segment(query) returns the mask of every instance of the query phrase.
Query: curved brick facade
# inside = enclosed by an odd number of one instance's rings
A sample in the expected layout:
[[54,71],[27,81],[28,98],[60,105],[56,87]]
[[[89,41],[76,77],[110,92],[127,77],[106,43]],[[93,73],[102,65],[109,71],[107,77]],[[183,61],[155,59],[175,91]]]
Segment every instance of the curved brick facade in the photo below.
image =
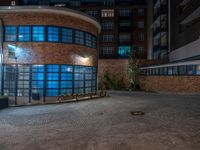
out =
[[[39,63],[50,64],[54,63],[61,64],[65,63],[72,64],[80,65],[95,66],[97,65],[98,53],[97,49],[90,48],[83,46],[72,44],[55,43],[49,42],[3,42],[4,58],[4,63],[8,64],[9,63],[15,63],[15,60],[8,60],[8,44],[11,44],[17,47],[23,48],[24,50],[21,55],[18,55],[17,62],[24,64],[35,64]],[[77,19],[76,17],[69,16],[61,14],[43,13],[38,12],[38,13],[26,13],[18,12],[20,13],[12,12],[8,13],[0,13],[0,17],[3,22],[3,26],[14,25],[18,26],[25,25],[38,25],[53,26],[64,27],[82,30],[83,31],[88,32],[98,37],[98,28],[92,24],[88,22],[81,19]],[[87,62],[77,61],[78,57],[89,57]]]
[[95,20],[84,14],[73,10],[62,8],[34,6],[27,7],[21,6],[23,7],[4,7],[0,8],[0,20],[2,27],[3,42],[1,43],[3,60],[3,71],[1,74],[2,81],[1,92],[9,96],[10,104],[21,104],[34,103],[36,98],[38,102],[55,101],[57,96],[62,94],[87,93],[93,93],[97,92],[97,77],[98,55],[98,35],[101,29],[99,23]]

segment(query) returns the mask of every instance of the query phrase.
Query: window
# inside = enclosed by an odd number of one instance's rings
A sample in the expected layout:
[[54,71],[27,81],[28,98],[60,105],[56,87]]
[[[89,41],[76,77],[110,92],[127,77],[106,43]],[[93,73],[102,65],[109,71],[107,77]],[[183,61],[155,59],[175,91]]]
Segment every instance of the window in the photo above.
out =
[[74,71],[74,81],[75,79],[74,84],[74,89],[76,94],[80,93],[84,93],[84,67],[82,66],[75,66]]
[[131,46],[119,46],[118,53],[120,56],[129,56],[131,53]]
[[32,65],[32,93],[39,93],[40,96],[43,96],[44,86],[44,65]]
[[77,7],[81,5],[81,1],[79,0],[71,0],[73,1],[69,1],[69,6],[72,6]]
[[87,11],[86,13],[91,16],[96,17],[98,15],[98,11],[94,10],[89,10],[91,11]]
[[119,24],[120,27],[127,27],[127,28],[131,27],[131,22],[128,20],[124,21],[120,21]]
[[187,75],[195,75],[196,73],[196,66],[194,65],[187,65]]
[[47,69],[46,73],[47,72],[46,76],[47,82],[46,81],[46,86],[47,90],[46,88],[47,93],[46,96],[58,96],[58,86],[59,88],[58,82],[59,78],[58,74],[59,70],[59,66],[57,65],[47,65]]
[[31,41],[30,40],[30,26],[19,26],[18,29],[18,41],[23,42]]
[[97,38],[94,36],[92,36],[92,48],[96,49],[97,47]]
[[120,10],[119,11],[119,16],[122,17],[127,17],[131,16],[132,12],[132,10],[128,9],[122,9]]
[[103,42],[113,42],[114,36],[112,35],[103,35],[102,39],[103,37]]
[[107,22],[103,22],[102,25],[102,29],[104,30],[108,30],[113,29],[114,23],[110,21],[105,21]]
[[16,82],[15,82],[16,80],[16,76],[17,78],[16,73],[16,66],[14,65],[5,65],[4,72],[4,87],[3,91],[5,95],[10,96],[15,96],[16,86]]
[[72,43],[73,35],[72,29],[62,28],[62,42],[65,43]]
[[144,16],[144,9],[142,8],[140,9],[138,9],[138,16]]
[[114,17],[114,10],[112,9],[105,9],[101,10],[101,17]]
[[138,28],[142,29],[143,27],[144,29],[144,21],[140,21],[136,24],[138,24]]
[[107,6],[111,6],[115,4],[115,0],[101,0],[102,5]]
[[102,53],[105,54],[113,54],[114,50],[114,48],[112,47],[103,47],[102,49]]
[[85,42],[86,46],[91,47],[92,47],[92,35],[88,33],[85,33]]
[[18,85],[17,92],[17,96],[27,96],[25,97],[29,96],[29,86],[30,70],[30,66],[24,65],[19,65],[18,68]]
[[6,26],[5,29],[5,41],[8,41],[6,42],[10,41],[9,42],[14,41],[18,40],[17,39],[16,32],[17,34],[16,27],[14,26]]
[[178,66],[179,70],[179,75],[186,75],[187,71],[185,64],[184,66]]
[[11,6],[15,6],[16,4],[16,2],[15,1],[11,1]]
[[139,33],[137,38],[139,42],[140,41],[144,41],[144,34],[143,33]]
[[178,75],[178,67],[177,66],[173,66],[172,69],[172,74],[174,75]]
[[144,47],[143,46],[139,46],[136,51],[136,52],[138,56],[142,56],[144,52]]
[[45,40],[44,36],[45,38],[44,31],[44,26],[33,26],[32,29],[32,40],[36,42],[41,42],[45,41]]
[[72,88],[73,84],[72,86],[73,74],[73,66],[69,65],[61,65],[61,82],[60,84],[61,94],[72,94],[72,90],[73,86]]
[[59,28],[57,27],[48,27],[47,29],[48,41],[53,42],[58,42],[59,40]]
[[75,43],[77,44],[84,45],[84,32],[76,30],[75,33]]
[[124,43],[131,42],[131,34],[129,33],[120,33],[119,36],[119,41],[120,43]]

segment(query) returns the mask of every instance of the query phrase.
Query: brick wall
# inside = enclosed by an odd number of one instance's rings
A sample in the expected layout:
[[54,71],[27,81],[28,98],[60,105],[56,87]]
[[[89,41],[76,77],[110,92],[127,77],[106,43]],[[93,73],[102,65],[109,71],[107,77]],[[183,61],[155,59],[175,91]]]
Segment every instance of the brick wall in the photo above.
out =
[[[97,54],[97,50],[83,46],[74,45],[70,44],[55,43],[41,42],[26,42],[28,43],[20,42],[14,42],[10,43],[6,42],[3,44],[4,54],[4,63],[7,64],[11,63],[26,64],[74,64],[78,65],[95,66],[97,65],[97,61],[98,57]],[[16,54],[17,60],[8,58],[8,44],[16,46],[19,50],[16,50]]]
[[[80,65],[93,66],[97,66],[97,61],[98,57],[97,50],[84,46],[69,44],[58,43],[48,42],[3,42],[4,63],[7,64],[11,63],[26,64],[71,64]],[[14,12],[16,13],[0,13],[0,17],[3,21],[3,25],[47,25],[67,27],[71,28],[78,29],[91,33],[98,36],[98,29],[92,24],[84,20],[69,16],[57,14],[45,13],[20,13]],[[16,53],[17,59],[12,59],[8,58],[8,46],[9,44],[13,46],[17,47]]]
[[116,76],[119,80],[123,80],[125,84],[126,82],[127,84],[128,75],[127,77],[128,65],[128,60],[126,59],[100,59],[98,63],[99,67],[98,65],[98,75],[99,79],[103,76],[104,76],[106,72],[111,76]]
[[140,85],[142,90],[150,91],[163,92],[172,92],[189,93],[200,93],[200,76],[141,76],[140,79]]
[[16,13],[0,13],[0,18],[3,20],[3,24],[6,25],[47,25],[58,26],[69,27],[82,30],[93,34],[96,35],[98,34],[98,29],[92,24],[81,19],[80,19],[73,17],[59,14],[45,13],[40,13],[42,12],[36,13],[18,13],[14,12]]

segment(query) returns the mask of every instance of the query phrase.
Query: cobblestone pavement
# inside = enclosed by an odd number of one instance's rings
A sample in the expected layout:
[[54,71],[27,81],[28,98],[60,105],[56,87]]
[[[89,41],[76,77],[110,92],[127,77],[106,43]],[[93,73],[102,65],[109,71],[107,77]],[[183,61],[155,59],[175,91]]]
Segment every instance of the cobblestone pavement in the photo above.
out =
[[[35,106],[17,107],[0,110],[0,150],[200,150],[200,95],[179,95],[132,92],[110,92],[109,97],[88,101],[84,101],[76,103],[71,103]],[[130,112],[138,110],[144,111],[146,115],[140,116],[132,116]]]

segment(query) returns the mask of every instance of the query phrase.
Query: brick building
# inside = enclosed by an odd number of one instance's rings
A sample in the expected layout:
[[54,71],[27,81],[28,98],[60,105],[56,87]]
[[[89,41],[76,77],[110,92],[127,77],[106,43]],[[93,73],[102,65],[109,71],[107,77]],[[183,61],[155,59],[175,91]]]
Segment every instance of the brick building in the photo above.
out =
[[58,0],[60,1],[52,0],[31,0],[27,1],[23,0],[20,0],[20,5],[46,5],[60,7],[66,7],[77,10],[81,11],[97,19],[100,23],[102,27],[102,31],[100,37],[100,49],[99,53],[100,59],[102,58],[111,59],[128,58],[128,55],[133,52],[136,54],[138,59],[147,59],[147,24],[146,19],[147,13],[146,4],[145,0]]
[[19,104],[31,102],[34,94],[39,94],[40,98],[40,101],[50,101],[53,97],[57,97],[59,94],[86,93],[96,92],[97,86],[98,47],[97,39],[101,29],[100,24],[92,18],[80,12],[64,8],[57,9],[54,7],[42,6],[17,6],[7,7],[0,7],[1,29],[1,52],[3,68],[1,73],[2,85],[2,91],[4,95],[8,95],[11,102]]

